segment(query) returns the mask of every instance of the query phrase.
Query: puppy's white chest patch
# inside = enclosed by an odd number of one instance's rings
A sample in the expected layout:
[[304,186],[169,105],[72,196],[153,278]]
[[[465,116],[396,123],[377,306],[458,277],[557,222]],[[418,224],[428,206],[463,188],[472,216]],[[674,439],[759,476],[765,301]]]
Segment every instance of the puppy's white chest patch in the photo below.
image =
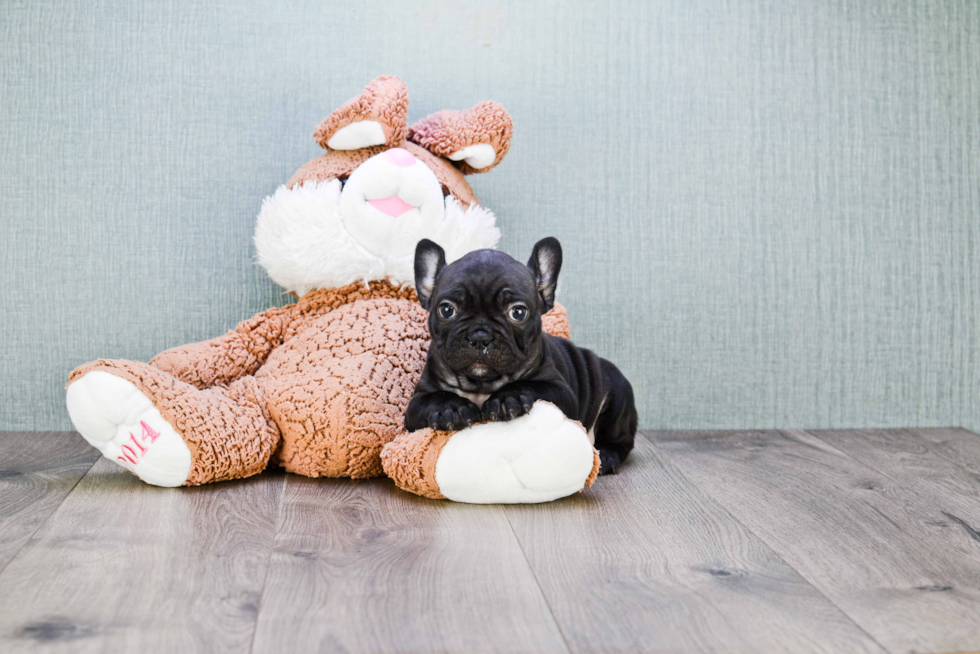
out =
[[489,398],[489,394],[470,393],[455,389],[455,392],[459,395],[469,400],[482,409],[483,403]]

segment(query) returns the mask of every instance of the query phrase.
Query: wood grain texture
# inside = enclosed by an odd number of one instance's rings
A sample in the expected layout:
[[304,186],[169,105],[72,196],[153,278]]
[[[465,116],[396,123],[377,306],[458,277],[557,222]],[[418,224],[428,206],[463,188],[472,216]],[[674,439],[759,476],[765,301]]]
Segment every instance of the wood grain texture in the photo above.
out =
[[[960,546],[968,552],[980,557],[980,453],[980,448],[974,452],[963,452],[974,440],[980,445],[980,437],[963,430],[948,430],[893,429],[889,430],[846,430],[809,432],[863,464],[872,468],[892,481],[892,493],[896,495],[910,495],[919,504],[930,507],[935,519],[947,518],[949,529],[961,532],[965,539]],[[951,439],[946,435],[961,436],[956,442],[962,446],[955,456],[951,456],[948,445]]]
[[254,652],[317,651],[377,652],[567,652],[566,646],[501,508],[429,500],[398,491],[389,480],[317,480],[291,476],[287,480],[278,533],[256,631]]
[[619,474],[600,478],[589,492],[547,505],[505,507],[505,511],[572,651],[580,652],[882,652],[881,647],[731,515],[682,476],[675,467],[642,438]]
[[[954,525],[933,497],[921,497],[921,490],[862,463],[814,435],[800,431],[781,432],[647,432],[648,437],[680,468],[684,475],[720,503],[881,644],[892,652],[976,650],[980,641],[980,544]],[[965,489],[949,486],[946,491],[956,494]]]
[[4,569],[39,527],[60,504],[100,456],[99,452],[86,443],[76,432],[0,432],[0,572]]
[[165,489],[148,486],[106,459],[100,459],[0,576],[0,649],[5,652],[240,652],[249,649],[272,543],[284,476],[270,472],[252,479],[197,488]]

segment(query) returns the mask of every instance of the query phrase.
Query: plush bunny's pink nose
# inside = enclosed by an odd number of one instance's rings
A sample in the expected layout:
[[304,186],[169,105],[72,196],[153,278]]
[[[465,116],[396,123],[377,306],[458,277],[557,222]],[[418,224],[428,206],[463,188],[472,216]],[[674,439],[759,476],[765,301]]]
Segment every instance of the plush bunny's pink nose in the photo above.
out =
[[410,152],[405,149],[396,147],[389,149],[384,152],[384,157],[389,161],[397,166],[406,167],[414,165],[417,159]]

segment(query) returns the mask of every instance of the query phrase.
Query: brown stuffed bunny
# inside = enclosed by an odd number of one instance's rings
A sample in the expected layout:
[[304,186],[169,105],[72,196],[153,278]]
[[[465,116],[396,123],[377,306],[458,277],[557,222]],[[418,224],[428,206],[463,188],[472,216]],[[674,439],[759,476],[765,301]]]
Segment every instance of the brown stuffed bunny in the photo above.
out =
[[[510,146],[512,119],[498,103],[484,102],[465,112],[442,111],[407,128],[408,94],[400,78],[381,76],[320,124],[313,135],[327,152],[303,166],[263,204],[254,233],[259,262],[276,282],[300,297],[296,304],[268,310],[241,323],[232,331],[213,340],[169,349],[147,363],[104,359],[81,366],[71,373],[66,397],[69,413],[78,431],[105,455],[152,485],[196,485],[257,474],[272,462],[301,475],[362,478],[383,475],[381,448],[398,437],[388,456],[390,471],[402,487],[434,497],[452,497],[440,491],[434,466],[450,435],[404,431],[403,414],[423,366],[428,345],[427,318],[412,289],[414,244],[426,237],[443,245],[450,261],[474,249],[494,247],[499,237],[492,214],[478,205],[464,174],[487,171],[501,161]],[[526,444],[518,435],[534,428],[532,415],[506,424],[520,441],[517,450],[502,455],[534,469],[520,487],[533,489],[512,501],[539,501],[573,493],[595,475],[594,453],[579,424],[554,415],[551,406],[534,410],[548,414],[549,427]],[[455,494],[464,501],[511,501],[492,484]],[[456,448],[454,472],[470,465],[469,458],[486,461],[488,452]],[[545,321],[549,332],[568,336],[564,310],[558,307]],[[569,458],[572,464],[562,460],[556,482],[553,453]],[[479,435],[492,425],[470,427]],[[542,438],[559,446],[534,445]]]

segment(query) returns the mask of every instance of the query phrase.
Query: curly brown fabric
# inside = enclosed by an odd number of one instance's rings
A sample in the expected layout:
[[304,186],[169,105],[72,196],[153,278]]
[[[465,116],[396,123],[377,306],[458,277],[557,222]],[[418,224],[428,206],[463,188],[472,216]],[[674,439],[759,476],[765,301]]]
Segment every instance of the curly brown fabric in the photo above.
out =
[[289,471],[313,477],[328,476],[370,477],[383,474],[379,456],[381,448],[403,430],[403,415],[423,366],[428,346],[427,315],[416,301],[404,299],[355,301],[323,316],[275,351],[257,375],[267,393],[272,413],[282,432],[283,442],[277,461]]
[[571,339],[570,332],[570,327],[567,312],[564,306],[559,303],[555,302],[552,310],[542,316],[542,330],[547,333],[567,339]]
[[230,383],[244,375],[254,374],[272,351],[306,325],[311,318],[324,314],[348,303],[363,299],[390,298],[417,300],[415,293],[410,287],[398,288],[383,280],[366,285],[355,283],[337,289],[318,289],[307,294],[295,304],[268,310],[240,323],[232,330],[223,336],[207,341],[175,347],[156,355],[151,361],[151,365],[168,372],[177,378],[201,389]]
[[329,150],[300,167],[284,185],[288,188],[292,188],[297,184],[301,185],[308,180],[320,182],[340,178],[347,178],[358,166],[371,157],[390,148],[386,145],[380,145],[356,150],[340,151]]
[[593,454],[594,458],[593,463],[593,468],[586,480],[584,486],[590,488],[598,476],[600,471],[601,461],[599,453],[594,447],[593,449]]
[[512,120],[501,104],[491,101],[485,101],[465,111],[448,110],[440,111],[430,115],[413,125],[409,132],[409,140],[419,144],[434,154],[446,157],[471,145],[487,143],[493,146],[496,156],[493,162],[484,168],[475,169],[464,161],[455,163],[464,174],[469,174],[486,172],[498,164],[508,152],[512,138],[513,126]]
[[370,82],[364,89],[360,95],[348,101],[336,110],[315,129],[314,138],[322,148],[328,149],[328,141],[338,130],[355,122],[370,120],[378,122],[381,126],[386,137],[385,144],[391,144],[403,142],[407,135],[406,119],[409,101],[407,88],[400,78],[393,76],[381,76]]
[[384,471],[400,489],[431,499],[447,499],[440,491],[435,475],[436,464],[443,447],[449,440],[451,432],[439,432],[429,429],[402,434],[384,447],[381,453],[381,457]]
[[218,385],[226,385],[245,375],[253,374],[264,362],[273,349],[282,342],[293,306],[271,309],[241,323],[233,330],[221,337],[207,341],[175,347],[156,355],[149,363],[155,367],[168,372],[178,379],[202,389]]

